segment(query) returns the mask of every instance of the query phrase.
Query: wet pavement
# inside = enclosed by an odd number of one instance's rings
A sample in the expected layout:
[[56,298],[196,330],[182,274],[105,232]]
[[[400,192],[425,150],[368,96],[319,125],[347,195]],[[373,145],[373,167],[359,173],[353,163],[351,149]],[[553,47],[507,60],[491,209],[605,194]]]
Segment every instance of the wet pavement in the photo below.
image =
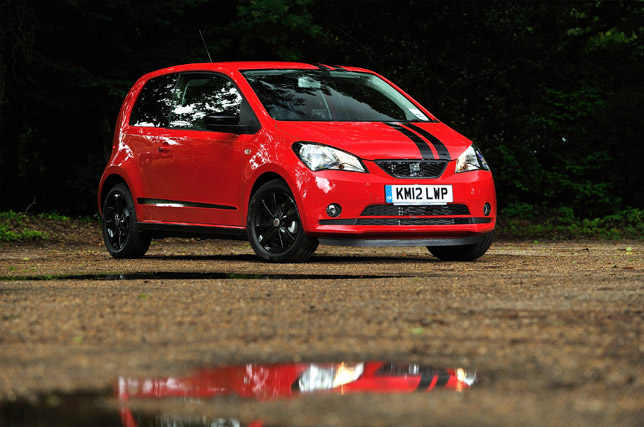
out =
[[259,264],[245,243],[173,239],[152,245],[149,258],[125,261],[112,260],[96,242],[85,244],[27,244],[0,247],[0,426],[45,425],[210,425],[368,425],[619,425],[644,425],[644,245],[640,242],[496,243],[485,257],[474,263],[443,263],[433,258],[422,248],[353,248],[321,247],[308,264]]

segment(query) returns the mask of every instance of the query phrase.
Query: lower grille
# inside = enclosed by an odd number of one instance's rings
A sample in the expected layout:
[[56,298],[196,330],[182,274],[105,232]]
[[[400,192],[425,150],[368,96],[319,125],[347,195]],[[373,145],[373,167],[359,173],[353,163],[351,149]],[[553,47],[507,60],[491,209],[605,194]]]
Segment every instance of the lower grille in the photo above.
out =
[[467,206],[462,204],[440,205],[412,206],[397,206],[389,204],[383,205],[375,205],[367,206],[362,213],[361,216],[440,216],[463,215],[470,215],[470,212]]
[[394,226],[399,225],[403,226],[416,225],[448,225],[469,224],[473,223],[471,218],[358,218],[355,225],[392,225]]

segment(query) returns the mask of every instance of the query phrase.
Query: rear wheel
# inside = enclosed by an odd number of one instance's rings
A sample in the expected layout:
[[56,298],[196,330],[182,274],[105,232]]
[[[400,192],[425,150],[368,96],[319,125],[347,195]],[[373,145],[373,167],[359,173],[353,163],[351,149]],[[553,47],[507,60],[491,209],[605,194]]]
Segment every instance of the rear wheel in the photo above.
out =
[[272,180],[261,186],[252,197],[249,205],[247,221],[247,231],[252,248],[259,257],[270,262],[304,262],[316,251],[318,244],[318,240],[306,235],[303,230],[297,206],[292,193],[287,184],[280,180]]
[[482,256],[488,249],[493,241],[494,231],[492,231],[484,236],[484,238],[478,243],[470,245],[450,246],[427,246],[427,248],[432,255],[444,261],[472,261]]
[[116,258],[139,258],[143,256],[149,248],[151,240],[150,236],[142,232],[138,229],[137,220],[132,197],[130,192],[125,184],[120,183],[112,187],[107,194],[103,205],[102,226],[104,242],[110,254]]

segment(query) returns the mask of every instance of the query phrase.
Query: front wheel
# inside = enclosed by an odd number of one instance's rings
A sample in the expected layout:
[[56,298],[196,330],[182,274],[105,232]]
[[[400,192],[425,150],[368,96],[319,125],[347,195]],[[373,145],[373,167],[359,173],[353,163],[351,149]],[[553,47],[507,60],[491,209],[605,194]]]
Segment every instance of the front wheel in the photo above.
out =
[[287,184],[280,180],[272,180],[261,186],[252,197],[249,206],[247,220],[247,231],[251,246],[257,255],[265,261],[274,262],[304,262],[314,253],[318,245],[318,240],[306,235],[303,230],[297,206],[292,193]]
[[104,241],[109,253],[115,258],[139,258],[143,256],[149,248],[151,241],[150,236],[142,232],[138,229],[137,220],[133,200],[130,192],[125,184],[120,183],[112,187],[105,198],[102,211],[102,228]]
[[493,241],[494,231],[492,231],[485,235],[483,239],[479,242],[471,245],[449,246],[427,246],[427,248],[432,255],[444,261],[472,261],[482,256],[488,249]]

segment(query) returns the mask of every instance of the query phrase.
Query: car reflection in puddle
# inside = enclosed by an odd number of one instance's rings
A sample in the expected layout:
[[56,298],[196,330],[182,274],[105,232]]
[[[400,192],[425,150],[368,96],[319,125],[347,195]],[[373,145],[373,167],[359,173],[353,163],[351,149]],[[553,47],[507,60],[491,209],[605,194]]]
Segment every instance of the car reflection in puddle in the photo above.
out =
[[[287,398],[309,393],[393,393],[426,392],[439,389],[445,389],[460,392],[472,386],[476,381],[476,372],[461,369],[438,369],[414,363],[366,362],[348,362],[323,364],[311,363],[267,364],[252,364],[203,369],[188,377],[144,378],[121,377],[118,381],[118,398],[122,404],[121,415],[124,426],[131,427],[141,425],[142,420],[149,419],[144,415],[134,416],[128,407],[127,400],[133,399],[190,398],[191,402],[225,396],[264,401]],[[234,419],[215,419],[209,420],[187,416],[170,417],[163,415],[163,420],[156,415],[155,420],[165,425],[189,424],[194,425],[251,425],[256,426],[263,425],[261,421],[244,424]]]

